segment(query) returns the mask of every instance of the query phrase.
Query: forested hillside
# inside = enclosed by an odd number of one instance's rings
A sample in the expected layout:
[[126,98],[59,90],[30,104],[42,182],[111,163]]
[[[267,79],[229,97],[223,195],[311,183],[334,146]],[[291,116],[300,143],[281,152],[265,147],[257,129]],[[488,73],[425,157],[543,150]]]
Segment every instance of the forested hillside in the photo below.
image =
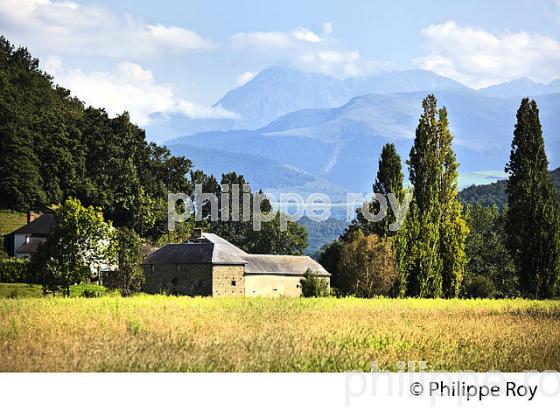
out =
[[315,255],[324,245],[329,243],[338,238],[345,230],[348,226],[348,221],[336,219],[332,217],[324,221],[318,222],[312,220],[305,216],[298,221],[298,224],[305,227],[308,232],[308,246],[305,253],[309,255]]
[[[169,192],[193,194],[195,182],[202,184],[204,192],[212,192],[221,197],[221,184],[248,183],[243,176],[232,172],[225,173],[220,180],[199,170],[193,171],[191,161],[182,156],[173,156],[168,149],[146,141],[145,131],[132,123],[127,113],[111,118],[104,109],[88,107],[71,95],[71,91],[57,86],[50,75],[39,69],[39,61],[24,48],[15,48],[4,37],[0,37],[0,209],[19,211],[44,210],[71,197],[77,198],[83,205],[98,207],[115,226],[131,228],[143,237],[161,245],[167,241],[179,242],[186,239],[195,224],[192,217],[175,235],[163,235],[167,230],[167,197]],[[279,225],[279,214],[271,221],[263,224],[262,231],[251,235],[247,234],[251,222],[230,222],[211,221],[207,218],[197,224],[203,228],[219,234],[247,251],[258,253],[276,253],[301,254],[307,245],[306,229],[289,221],[287,232],[273,236]]]
[[67,90],[55,85],[51,76],[39,69],[39,62],[24,48],[15,48],[4,38],[0,36],[0,208],[24,211],[30,209],[41,210],[70,196],[76,197],[84,204],[97,206],[118,226],[131,226],[144,235],[155,235],[160,228],[166,208],[167,191],[190,192],[190,182],[184,177],[191,169],[191,162],[185,158],[172,156],[167,149],[146,141],[144,131],[132,123],[126,113],[111,119],[103,109],[86,107]]
[[[479,204],[485,206],[497,205],[500,208],[504,208],[507,204],[507,194],[506,190],[507,182],[506,180],[502,180],[486,185],[474,185],[461,190],[459,197],[462,202],[466,204]],[[560,196],[560,168],[549,172],[549,175]]]

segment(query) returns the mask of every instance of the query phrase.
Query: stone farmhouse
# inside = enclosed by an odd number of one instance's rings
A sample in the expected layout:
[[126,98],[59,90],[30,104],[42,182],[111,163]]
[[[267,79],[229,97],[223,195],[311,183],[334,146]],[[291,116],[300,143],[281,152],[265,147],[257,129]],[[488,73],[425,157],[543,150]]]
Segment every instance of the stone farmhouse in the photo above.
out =
[[330,274],[319,264],[308,256],[270,255],[249,254],[217,235],[196,230],[193,236],[184,243],[167,245],[147,256],[143,263],[143,267],[146,280],[145,291],[149,293],[167,293],[179,295],[223,296],[243,295],[250,296],[273,296],[296,297],[301,295],[300,281],[308,269],[330,282]]

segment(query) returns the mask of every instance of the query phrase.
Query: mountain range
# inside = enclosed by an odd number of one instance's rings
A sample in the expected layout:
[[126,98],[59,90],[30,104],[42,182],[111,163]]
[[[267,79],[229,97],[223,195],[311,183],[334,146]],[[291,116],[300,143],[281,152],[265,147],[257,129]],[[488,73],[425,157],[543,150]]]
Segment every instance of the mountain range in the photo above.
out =
[[523,95],[534,97],[538,103],[548,155],[552,167],[560,162],[560,79],[544,85],[523,79],[478,90],[471,89],[455,81],[424,70],[413,70],[382,73],[373,76],[349,78],[343,81],[323,74],[310,73],[274,66],[262,72],[246,84],[227,93],[216,105],[237,113],[240,120],[191,121],[183,128],[191,131],[166,143],[173,153],[187,156],[200,168],[217,175],[232,170],[243,173],[254,186],[269,192],[329,193],[333,201],[344,201],[346,192],[366,192],[370,190],[377,168],[378,157],[383,143],[394,142],[403,160],[407,159],[421,111],[421,101],[429,93],[435,93],[440,105],[447,107],[451,129],[455,137],[454,146],[460,165],[460,184],[489,183],[503,177],[504,166],[508,159],[516,112]]

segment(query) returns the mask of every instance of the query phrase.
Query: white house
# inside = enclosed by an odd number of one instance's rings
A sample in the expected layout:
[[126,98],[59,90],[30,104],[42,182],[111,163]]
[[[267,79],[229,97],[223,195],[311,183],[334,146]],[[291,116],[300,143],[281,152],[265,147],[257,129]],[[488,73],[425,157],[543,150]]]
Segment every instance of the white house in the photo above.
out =
[[8,244],[8,251],[9,255],[18,258],[30,258],[32,254],[36,251],[43,242],[45,242],[48,234],[54,225],[55,219],[53,214],[48,214],[48,213],[38,216],[34,213],[30,211],[27,215],[27,224],[5,236]]
[[[27,215],[27,224],[17,229],[5,237],[8,245],[8,254],[13,257],[20,258],[30,258],[47,239],[48,235],[55,225],[55,218],[54,214],[48,213],[38,215],[30,211]],[[92,278],[99,280],[102,273],[116,270],[116,265],[108,261],[100,261],[98,264],[90,266],[92,274]],[[98,245],[102,248],[110,245],[109,239],[102,239]]]

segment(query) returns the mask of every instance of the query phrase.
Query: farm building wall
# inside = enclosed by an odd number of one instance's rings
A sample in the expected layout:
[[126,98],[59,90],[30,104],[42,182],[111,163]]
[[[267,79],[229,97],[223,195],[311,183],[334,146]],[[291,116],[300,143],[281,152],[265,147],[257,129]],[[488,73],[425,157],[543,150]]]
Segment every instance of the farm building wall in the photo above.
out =
[[245,290],[244,265],[214,265],[212,269],[212,296],[241,296],[245,294]]
[[272,297],[276,296],[291,297],[299,297],[301,294],[301,288],[300,281],[304,276],[290,275],[277,275],[255,274],[245,275],[245,294],[248,296],[261,296]]
[[212,295],[212,266],[208,264],[158,264],[154,265],[143,265],[146,282],[144,288],[145,292],[150,293],[162,293],[162,292],[179,295],[199,296],[207,296]]

